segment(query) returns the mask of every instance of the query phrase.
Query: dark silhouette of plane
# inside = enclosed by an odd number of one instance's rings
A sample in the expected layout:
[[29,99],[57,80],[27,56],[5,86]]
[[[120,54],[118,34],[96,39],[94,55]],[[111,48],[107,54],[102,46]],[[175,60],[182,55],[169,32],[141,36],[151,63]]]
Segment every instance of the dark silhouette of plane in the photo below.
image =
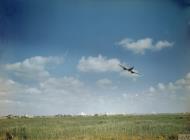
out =
[[134,71],[134,67],[132,67],[128,68],[120,64],[118,65],[124,70],[126,70],[132,74],[140,74]]

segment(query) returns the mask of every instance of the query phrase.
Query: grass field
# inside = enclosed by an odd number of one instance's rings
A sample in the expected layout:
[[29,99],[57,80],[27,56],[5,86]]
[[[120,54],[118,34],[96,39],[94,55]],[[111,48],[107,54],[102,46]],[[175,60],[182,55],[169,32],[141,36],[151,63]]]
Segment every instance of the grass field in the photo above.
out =
[[6,132],[8,132],[14,135],[14,140],[129,140],[165,140],[173,140],[177,139],[177,135],[180,133],[186,134],[190,133],[190,114],[162,114],[158,115],[125,115],[103,116],[79,116],[51,117],[45,117],[23,118],[10,118],[12,119],[4,118],[0,118],[0,139],[4,140]]

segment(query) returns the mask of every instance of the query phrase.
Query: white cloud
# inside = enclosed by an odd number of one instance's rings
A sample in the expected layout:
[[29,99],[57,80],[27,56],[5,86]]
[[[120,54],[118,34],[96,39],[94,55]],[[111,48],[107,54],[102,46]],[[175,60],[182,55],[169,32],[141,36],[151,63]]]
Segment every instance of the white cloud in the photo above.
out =
[[[170,82],[166,84],[162,83],[157,83],[159,84],[155,87],[151,86],[149,89],[150,93],[151,92],[155,91],[153,92],[171,93],[176,93],[180,92],[189,94],[187,93],[190,92],[190,73],[187,73],[187,74],[184,78],[177,80],[174,82]],[[182,90],[184,91],[181,91]]]
[[[101,55],[96,56],[98,57],[94,57],[90,56],[86,58],[87,57],[82,57],[79,61],[77,68],[81,71],[84,72],[100,72],[98,73],[107,72],[116,72],[120,74],[118,75],[125,77],[130,78],[128,77],[135,79],[133,78],[137,78],[139,76],[136,74],[132,74],[127,71],[123,71],[119,65],[120,64],[121,64],[120,60],[116,58],[113,58],[109,59]],[[134,70],[134,71],[138,72],[135,70]]]
[[151,86],[149,89],[150,92],[155,92],[155,88]]
[[112,81],[106,78],[102,79],[101,79],[96,82],[97,84],[97,85],[101,86],[104,85],[102,86],[107,85],[112,85]]
[[[147,91],[131,92],[125,87],[117,88],[116,92],[111,88],[114,88],[114,84],[111,80],[107,78],[100,79],[95,83],[99,86],[94,87],[97,89],[93,88],[79,79],[71,76],[55,77],[52,74],[42,80],[34,82],[36,84],[24,83],[19,83],[18,79],[11,80],[11,76],[7,77],[0,78],[0,107],[1,111],[0,114],[16,112],[23,114],[29,114],[33,113],[38,114],[51,114],[64,113],[68,114],[74,113],[76,114],[80,112],[90,113],[109,112],[119,112],[117,113],[125,112],[129,113],[138,112],[138,113],[145,112],[152,112],[153,110],[158,112],[169,111],[175,111],[188,110],[185,106],[189,105],[190,95],[190,72],[184,78],[175,81],[167,83],[159,83],[153,87],[152,85]],[[100,60],[97,67],[83,72],[92,71],[98,71],[98,68],[101,68],[101,65],[110,62],[109,66],[104,67],[104,70],[98,72],[106,72],[108,71],[118,73],[119,75],[125,72],[119,68],[121,67],[114,68],[114,71],[110,70],[113,62],[108,60],[113,60],[100,55],[97,57],[91,57],[91,59],[99,60],[99,59],[103,60],[103,64]],[[48,71],[47,65],[56,63],[56,61],[51,62],[53,63],[48,63],[41,61],[39,65],[43,65],[43,70]],[[25,69],[27,69],[22,61],[20,65]],[[90,57],[83,59],[83,65],[85,65],[85,61]],[[91,66],[91,61],[90,61],[87,66]],[[119,63],[121,62],[117,59]]]
[[83,92],[81,91],[83,88],[86,89],[82,86],[84,86],[83,82],[82,82],[79,80],[73,77],[68,77],[64,76],[66,77],[56,78],[52,77],[40,83],[40,88],[42,89],[44,93],[48,93],[52,92],[62,94],[73,94]]
[[99,87],[107,90],[108,89],[113,89],[111,90],[117,89],[117,86],[113,85],[113,83],[110,79],[104,78],[102,79],[100,79],[96,81],[97,86]]
[[6,96],[11,93],[14,93],[21,90],[19,89],[23,87],[22,86],[16,82],[10,79],[6,78],[0,78],[0,95],[5,95]]
[[174,44],[165,40],[163,41],[159,41],[156,43],[154,48],[151,49],[156,50],[162,50],[163,48],[172,47],[173,45]]
[[5,65],[5,69],[11,72],[17,76],[24,78],[37,79],[42,79],[50,76],[49,72],[47,70],[47,66],[51,64],[61,64],[59,63],[63,62],[63,58],[57,57],[51,57],[53,56],[48,57],[37,56],[29,58],[21,62],[17,62],[12,64],[7,64]]
[[34,94],[32,95],[37,94],[41,94],[41,92],[38,88],[34,87],[29,87],[27,88],[26,88],[25,92],[29,94]]
[[[92,89],[87,85],[78,79],[74,77],[68,77],[66,76],[57,78],[52,76],[42,81],[39,81],[36,86],[28,85],[29,86],[19,85],[17,82],[7,78],[0,78],[0,91],[6,88],[6,94],[0,94],[0,102],[1,108],[7,108],[0,113],[5,112],[8,114],[12,112],[19,112],[22,114],[28,113],[27,114],[37,113],[41,114],[74,113],[84,112],[88,114],[90,113],[109,112],[116,112],[120,113],[123,112],[132,113],[136,112],[141,113],[149,113],[153,111],[162,112],[182,111],[189,110],[185,108],[188,104],[190,98],[189,94],[190,90],[186,87],[190,85],[190,79],[188,73],[182,80],[178,80],[175,82],[170,82],[166,84],[160,83],[154,87],[150,87],[147,91],[137,92],[130,93],[125,87],[123,90],[117,89],[117,94],[107,94],[103,92],[110,93],[110,90]],[[110,79],[105,78],[97,81],[97,84],[101,84],[103,85],[112,87],[114,85]],[[149,91],[152,95],[150,97]],[[98,94],[97,91],[101,91]]]
[[190,74],[189,72],[186,76],[187,79],[190,80]]
[[[190,73],[188,73],[184,78],[177,80],[173,82],[165,83],[159,83],[154,87],[152,86],[148,89],[150,90],[145,91],[143,95],[143,99],[148,103],[150,107],[152,106],[158,110],[158,109],[163,112],[163,111],[172,112],[186,112],[190,111],[189,109],[190,103],[189,104],[190,98],[190,79],[189,77]],[[158,106],[156,108],[156,105],[160,105]],[[152,105],[150,105],[151,103],[152,101]]]
[[162,83],[158,83],[158,87],[160,90],[164,90],[165,89],[165,85]]
[[137,40],[136,42],[131,39],[126,38],[126,39],[121,40],[118,44],[119,45],[126,49],[127,49],[134,52],[135,53],[144,54],[144,53],[146,49],[150,49],[152,46],[152,39],[148,38]]
[[171,82],[166,86],[168,86],[168,90],[172,93],[175,93],[178,87]]
[[[55,114],[60,112],[67,113],[75,112],[76,114],[79,110],[81,111],[87,109],[91,104],[95,105],[97,103],[96,99],[92,93],[84,83],[78,79],[77,78],[64,76],[64,77],[57,78],[50,76],[52,77],[47,78],[42,81],[37,82],[35,85],[30,85],[18,84],[17,82],[4,78],[5,79],[0,78],[0,105],[1,105],[0,109],[5,107],[4,113],[8,114],[13,112],[18,113],[24,114],[29,111],[30,115],[32,113],[40,112],[49,114],[51,113]],[[3,110],[0,114],[3,113]],[[15,104],[18,103],[19,101],[19,104]],[[11,105],[10,103],[11,100]]]
[[78,69],[81,71],[86,72],[90,71],[97,72],[102,72],[115,71],[119,71],[119,67],[118,66],[120,63],[121,62],[117,59],[116,58],[108,59],[107,58],[102,56],[103,55],[98,55],[98,57],[94,57],[90,56],[88,58],[84,57],[81,58],[78,65]]
[[184,79],[180,79],[176,81],[176,84],[179,85],[185,85],[186,84],[186,80]]
[[145,38],[137,40],[136,41],[132,39],[126,38],[117,43],[117,45],[118,45],[137,54],[144,54],[146,50],[158,51],[163,49],[164,48],[172,47],[174,43],[169,42],[165,40],[161,40],[155,43],[153,43],[153,39],[149,38]]

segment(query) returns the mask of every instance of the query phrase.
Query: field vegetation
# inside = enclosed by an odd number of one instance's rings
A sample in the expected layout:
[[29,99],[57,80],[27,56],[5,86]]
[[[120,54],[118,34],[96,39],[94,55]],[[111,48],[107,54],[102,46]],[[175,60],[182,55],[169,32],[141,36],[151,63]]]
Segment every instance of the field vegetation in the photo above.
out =
[[22,118],[18,117],[10,118],[0,118],[0,139],[5,140],[6,136],[6,132],[12,134],[14,140],[173,140],[177,139],[177,134],[190,134],[190,114],[185,114],[170,114],[148,115],[118,115],[108,116],[104,115],[98,116],[58,116],[36,117],[30,118],[24,117]]

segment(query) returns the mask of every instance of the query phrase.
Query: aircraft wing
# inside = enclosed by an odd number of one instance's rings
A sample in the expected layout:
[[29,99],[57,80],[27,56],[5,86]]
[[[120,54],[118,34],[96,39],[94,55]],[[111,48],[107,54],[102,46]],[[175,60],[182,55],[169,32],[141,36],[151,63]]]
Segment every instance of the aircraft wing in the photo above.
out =
[[133,71],[131,72],[134,74],[142,75],[140,73]]
[[120,64],[118,65],[124,69],[128,69],[127,68]]
[[135,68],[133,67],[132,67],[127,70],[131,71]]

